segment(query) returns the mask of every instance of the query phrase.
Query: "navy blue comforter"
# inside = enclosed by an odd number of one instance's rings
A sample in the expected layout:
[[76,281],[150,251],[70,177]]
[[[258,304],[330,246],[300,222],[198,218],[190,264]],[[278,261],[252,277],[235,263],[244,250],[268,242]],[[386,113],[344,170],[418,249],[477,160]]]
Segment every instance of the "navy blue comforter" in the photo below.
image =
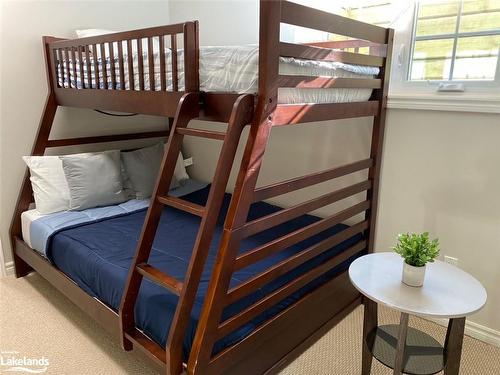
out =
[[[130,265],[134,255],[146,211],[145,210],[61,231],[54,235],[49,244],[49,259],[89,294],[96,297],[116,311],[119,307]],[[165,208],[155,240],[149,263],[179,280],[183,280],[191,254],[200,218],[172,208]],[[144,278],[135,311],[137,326],[158,343],[164,346],[178,297]],[[284,309],[312,289],[332,278],[348,266],[349,260],[295,293],[215,344],[214,353],[219,351],[243,338],[256,326]],[[351,246],[359,240],[359,235],[344,242],[267,285],[251,295],[225,309],[224,318],[229,317],[294,278]],[[222,229],[222,219],[229,205],[230,195],[226,194],[223,207],[206,266],[201,281],[184,342],[184,351],[186,358],[190,350],[210,277],[216,258],[216,253]],[[235,273],[230,282],[234,286],[295,253],[343,229],[344,225],[339,225]],[[241,246],[240,253],[319,220],[315,216],[305,215],[244,240]],[[249,218],[254,219],[276,211],[280,208],[263,202],[253,204]],[[204,204],[209,191],[208,187],[188,195],[183,198],[199,204]]]

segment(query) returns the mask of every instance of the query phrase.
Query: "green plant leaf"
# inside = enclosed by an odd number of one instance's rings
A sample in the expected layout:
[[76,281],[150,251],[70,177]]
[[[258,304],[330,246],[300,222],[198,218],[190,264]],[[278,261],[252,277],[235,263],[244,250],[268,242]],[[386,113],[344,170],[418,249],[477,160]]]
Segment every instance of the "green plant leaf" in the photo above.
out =
[[431,240],[428,231],[420,234],[414,233],[399,234],[397,244],[392,249],[398,254],[403,257],[406,263],[410,265],[419,267],[424,265],[429,262],[434,262],[435,258],[437,258],[439,254],[439,243],[438,238]]

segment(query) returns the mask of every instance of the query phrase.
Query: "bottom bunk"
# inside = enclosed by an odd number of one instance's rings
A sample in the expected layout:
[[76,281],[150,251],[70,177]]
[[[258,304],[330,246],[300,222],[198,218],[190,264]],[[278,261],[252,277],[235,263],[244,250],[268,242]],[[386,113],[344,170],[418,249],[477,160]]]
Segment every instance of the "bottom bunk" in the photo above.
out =
[[[90,306],[91,302],[83,297],[85,293],[92,299],[101,301],[88,312],[96,318],[112,332],[119,327],[112,317],[119,307],[127,277],[146,212],[144,207],[106,217],[92,216],[90,221],[74,224],[59,230],[48,236],[45,249],[36,249],[45,253],[46,257],[85,292],[76,297],[70,286],[64,286],[62,273],[45,275],[51,266],[39,256],[30,253],[27,246],[18,240],[16,253],[77,303]],[[263,323],[276,325],[282,315],[287,312],[304,310],[305,303],[310,317],[300,328],[289,325],[293,320],[283,321],[284,325],[271,336],[254,347],[256,354],[255,359],[277,351],[284,351],[279,356],[267,361],[254,362],[251,358],[244,359],[253,365],[245,371],[263,371],[322,325],[342,311],[346,313],[359,302],[359,295],[350,285],[345,272],[351,262],[365,251],[361,251],[241,327],[223,338],[214,347],[214,359],[228,351],[234,345],[255,334]],[[150,256],[150,264],[180,280],[184,278],[200,219],[173,208],[165,208]],[[138,328],[160,345],[164,347],[177,302],[178,297],[146,279],[141,287],[135,310],[136,321]],[[363,234],[359,233],[261,288],[256,292],[227,307],[223,314],[223,319],[227,319],[278,288],[346,250],[362,240]],[[198,292],[183,344],[184,358],[187,362],[216,256],[223,221],[231,196],[226,194],[222,210]],[[346,228],[346,225],[338,225],[294,246],[234,273],[230,286],[235,286],[273,265]],[[305,215],[244,240],[239,251],[243,252],[319,220],[313,215]],[[277,211],[281,208],[262,202],[258,202],[252,205],[249,216],[250,221]],[[203,205],[207,198],[209,190],[208,186],[182,196],[186,200]],[[258,354],[258,347],[264,348],[269,340],[282,341],[283,349],[263,350]],[[235,363],[230,372],[242,367]],[[32,243],[34,238],[25,238],[25,242]],[[25,237],[35,235],[24,233]],[[302,337],[296,338],[303,330]]]

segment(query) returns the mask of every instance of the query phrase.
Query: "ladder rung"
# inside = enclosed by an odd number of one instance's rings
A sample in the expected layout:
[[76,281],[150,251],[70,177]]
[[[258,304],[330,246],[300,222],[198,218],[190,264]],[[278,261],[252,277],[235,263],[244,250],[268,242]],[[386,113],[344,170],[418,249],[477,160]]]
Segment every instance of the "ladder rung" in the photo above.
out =
[[158,269],[150,265],[145,263],[140,263],[136,268],[139,273],[145,277],[169,290],[175,294],[179,296],[183,286],[183,283],[172,277],[167,275]]
[[185,135],[192,136],[207,138],[220,140],[224,140],[226,135],[226,133],[222,132],[206,130],[201,129],[189,128],[177,128],[177,133]]
[[204,213],[206,207],[184,200],[176,197],[168,196],[163,197],[159,195],[158,200],[159,202],[165,205],[179,209],[201,217]]
[[165,349],[152,340],[142,332],[137,329],[138,328],[134,328],[130,331],[125,333],[125,337],[131,341],[134,345],[134,349],[137,348],[143,350],[146,355],[151,358],[160,365],[164,365],[166,362],[166,356]]

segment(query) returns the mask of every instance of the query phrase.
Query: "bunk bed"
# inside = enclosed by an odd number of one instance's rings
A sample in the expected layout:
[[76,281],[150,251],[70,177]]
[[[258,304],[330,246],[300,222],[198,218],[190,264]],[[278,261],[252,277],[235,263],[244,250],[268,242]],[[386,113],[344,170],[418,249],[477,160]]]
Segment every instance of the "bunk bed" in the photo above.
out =
[[[257,94],[200,90],[200,52],[197,21],[71,40],[43,37],[49,92],[31,155],[43,155],[47,148],[169,136],[158,178],[148,209],[66,230],[53,237],[47,258],[28,245],[22,231],[22,214],[30,208],[32,193],[28,171],[23,183],[10,230],[17,278],[35,270],[120,340],[124,350],[139,349],[167,373],[252,374],[275,371],[361,303],[361,297],[348,280],[346,269],[353,259],[373,249],[385,111],[394,31],[356,21],[286,1],[260,1]],[[372,139],[369,158],[265,186],[256,185],[268,138],[273,127],[357,117],[373,117]],[[169,130],[162,131],[61,139],[48,138],[57,107],[64,106],[155,115],[171,119]],[[184,136],[191,136],[223,141],[212,184],[179,198],[168,191]],[[379,68],[374,78],[332,77],[279,73],[282,58],[325,63],[332,62]],[[366,180],[283,209],[263,202],[268,199],[360,171],[366,171]],[[369,89],[368,100],[352,102],[284,103],[278,98],[280,88],[325,90],[336,89]],[[98,239],[122,233],[125,226],[129,242],[116,238],[114,250],[123,252],[121,263],[105,262],[90,272],[75,271],[69,258],[90,258],[87,248],[97,249],[94,255],[106,260],[107,250]],[[280,23],[290,24],[347,36],[351,40],[298,44],[280,42]],[[242,131],[247,124],[251,127],[232,196],[225,193]],[[307,213],[362,192],[364,200],[322,219]],[[187,126],[195,118],[228,123],[226,132],[198,129]],[[113,297],[105,298],[91,287],[92,278],[104,277]],[[350,227],[341,223],[361,213],[365,218]],[[181,259],[180,263],[164,261],[163,255]],[[176,235],[166,236],[175,224],[179,229]],[[368,54],[358,52],[366,47]]]

